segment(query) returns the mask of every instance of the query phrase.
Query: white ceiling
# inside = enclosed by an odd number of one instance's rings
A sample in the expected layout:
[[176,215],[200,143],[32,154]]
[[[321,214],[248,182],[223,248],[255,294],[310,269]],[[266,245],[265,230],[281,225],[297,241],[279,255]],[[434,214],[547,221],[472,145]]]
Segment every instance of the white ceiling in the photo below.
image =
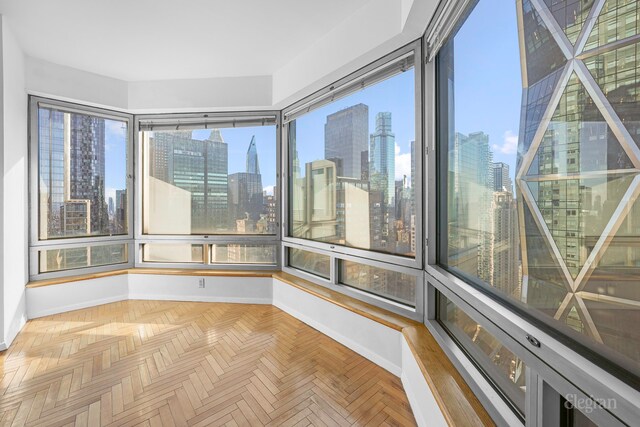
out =
[[216,77],[270,75],[371,0],[55,0],[0,0],[0,11],[26,54],[33,57],[87,71],[128,81],[205,78]]

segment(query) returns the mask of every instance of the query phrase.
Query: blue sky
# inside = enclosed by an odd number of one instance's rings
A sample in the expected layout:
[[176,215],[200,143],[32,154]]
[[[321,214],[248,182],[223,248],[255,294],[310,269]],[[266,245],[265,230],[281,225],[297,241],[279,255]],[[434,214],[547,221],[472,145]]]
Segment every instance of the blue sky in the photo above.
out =
[[410,173],[410,142],[415,140],[415,96],[414,92],[415,76],[414,70],[412,69],[384,81],[348,96],[311,112],[301,117],[296,120],[296,142],[302,175],[304,172],[304,164],[313,160],[324,159],[324,127],[327,116],[338,111],[360,103],[366,104],[369,108],[369,133],[375,132],[375,117],[378,112],[392,112],[392,130],[395,136],[397,160],[396,165],[396,177],[400,177],[405,173],[409,179]]
[[[514,174],[520,114],[522,87],[515,1],[493,0],[481,0],[455,37],[455,131],[467,134],[471,132],[482,131],[488,134],[495,160],[509,164],[512,179]],[[300,164],[324,158],[324,126],[327,115],[361,102],[369,106],[369,132],[374,133],[376,112],[387,111],[392,112],[392,129],[396,137],[396,177],[410,174],[410,141],[415,140],[415,118],[414,69],[403,73],[311,112],[297,119],[297,141]],[[276,178],[275,126],[220,129],[229,147],[229,173],[244,171],[246,151],[252,136],[255,134],[264,188],[274,186]],[[106,120],[106,185],[109,190],[125,188],[126,164],[126,134],[121,122]],[[194,139],[205,139],[211,131],[194,131]]]
[[501,161],[510,165],[510,173],[513,180],[515,170],[516,152],[521,108],[522,86],[520,58],[515,1],[493,0],[483,0],[478,2],[471,14],[454,38],[455,96],[455,130],[464,134],[478,131],[482,131],[489,135],[489,140],[494,156],[494,162]]

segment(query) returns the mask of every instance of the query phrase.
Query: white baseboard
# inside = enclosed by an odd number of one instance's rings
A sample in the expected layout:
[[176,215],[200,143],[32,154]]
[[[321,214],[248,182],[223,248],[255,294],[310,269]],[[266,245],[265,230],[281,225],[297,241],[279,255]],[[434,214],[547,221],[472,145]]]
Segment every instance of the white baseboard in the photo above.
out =
[[123,294],[121,295],[113,296],[97,299],[89,300],[73,304],[57,307],[48,308],[36,311],[29,311],[29,318],[32,319],[52,315],[73,311],[96,306],[120,301],[124,301],[128,299],[128,294]]
[[127,299],[134,300],[155,300],[170,301],[193,302],[207,302],[228,303],[251,304],[271,304],[272,302],[271,298],[234,297],[222,297],[197,295],[149,294],[129,294]]

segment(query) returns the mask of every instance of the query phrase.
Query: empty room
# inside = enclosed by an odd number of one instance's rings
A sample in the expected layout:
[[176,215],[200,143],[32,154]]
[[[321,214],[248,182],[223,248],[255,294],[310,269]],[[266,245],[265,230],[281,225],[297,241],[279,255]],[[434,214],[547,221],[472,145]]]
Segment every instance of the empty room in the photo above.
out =
[[91,0],[0,0],[0,426],[456,426],[556,427],[637,426],[640,415],[640,3],[636,0]]

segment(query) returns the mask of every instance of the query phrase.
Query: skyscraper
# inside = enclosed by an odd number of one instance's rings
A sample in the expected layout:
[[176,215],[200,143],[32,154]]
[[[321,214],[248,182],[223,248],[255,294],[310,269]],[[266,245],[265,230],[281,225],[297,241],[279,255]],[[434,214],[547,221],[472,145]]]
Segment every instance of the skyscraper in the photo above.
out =
[[[522,18],[519,22],[522,51],[523,77],[523,94],[516,180],[519,214],[523,220],[520,246],[523,262],[523,300],[581,332],[636,360],[639,350],[627,332],[618,326],[638,317],[625,317],[637,303],[637,297],[623,291],[638,282],[640,249],[627,238],[640,234],[640,204],[636,201],[640,192],[638,177],[640,130],[640,81],[624,77],[640,72],[640,51],[637,39],[640,2],[631,2],[624,5],[604,0],[584,2],[533,2],[524,0],[517,3]],[[616,298],[615,304],[602,300],[590,300],[584,295],[603,292]]]
[[489,147],[489,136],[482,132],[474,132],[467,136],[456,132],[454,142],[454,149],[449,149],[449,216],[451,220],[450,236],[449,241],[455,244],[449,247],[450,264],[466,272],[476,275],[490,284],[491,216],[491,207],[493,188],[493,175],[491,169],[492,152]]
[[65,228],[73,235],[78,235],[80,229],[75,227],[67,227],[61,215],[71,209],[71,205],[65,206],[68,202],[88,202],[88,209],[86,217],[90,222],[83,235],[103,235],[111,233],[109,218],[108,205],[105,196],[105,119],[87,115],[63,112],[47,108],[39,108],[39,160],[40,192],[47,198],[42,217],[46,219],[46,223],[40,223],[40,238],[66,237]]
[[493,191],[491,210],[492,214],[491,245],[489,252],[490,256],[490,284],[508,295],[519,298],[520,292],[519,244],[519,235],[516,204],[511,191]]
[[245,232],[253,232],[256,224],[264,210],[263,186],[259,167],[255,136],[252,136],[246,156],[246,172],[235,173],[228,176],[228,180],[229,214],[230,228],[238,230],[238,225],[237,221],[245,221],[243,225]]
[[395,192],[395,135],[392,131],[392,116],[390,112],[381,112],[376,115],[376,132],[370,135],[370,142],[369,153],[370,157],[369,168],[369,175],[373,189],[383,191],[386,205],[392,205]]
[[339,169],[337,174],[341,176],[360,179],[362,174],[361,165],[361,152],[368,150],[368,136],[369,132],[368,123],[368,106],[363,104],[357,104],[334,113],[327,116],[325,126],[325,159],[334,161]]
[[379,112],[376,116],[376,132],[370,135],[369,158],[370,204],[370,236],[371,248],[375,250],[388,251],[394,250],[395,188],[395,136],[392,132],[392,117],[390,112]]
[[495,162],[491,164],[493,178],[493,191],[501,192],[504,191],[513,192],[512,183],[509,172],[509,165],[505,163],[501,162]]
[[90,204],[90,218],[91,232],[98,234],[109,234],[109,224],[105,194],[105,120],[102,118],[78,114],[68,114],[70,129],[69,190],[69,198],[77,200],[88,200]]
[[192,233],[197,234],[205,234],[212,233],[218,230],[226,230],[228,226],[228,202],[227,198],[228,182],[228,148],[218,129],[213,129],[207,139],[202,141],[193,139],[190,131],[154,132],[149,144],[150,158],[149,170],[151,176],[188,191],[191,193]]
[[255,136],[252,136],[247,152],[246,159],[246,172],[254,174],[260,174],[260,170],[258,157],[256,144],[255,140]]

